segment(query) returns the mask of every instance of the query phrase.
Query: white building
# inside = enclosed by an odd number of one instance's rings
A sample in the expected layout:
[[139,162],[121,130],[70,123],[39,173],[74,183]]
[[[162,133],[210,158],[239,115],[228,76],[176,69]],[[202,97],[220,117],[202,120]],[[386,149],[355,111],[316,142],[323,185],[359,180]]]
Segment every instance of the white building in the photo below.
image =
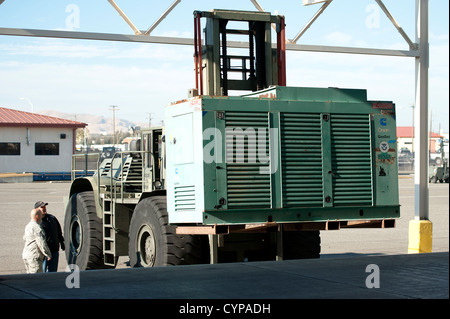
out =
[[[407,127],[397,126],[397,130],[398,150],[405,149],[409,149],[410,151],[414,151],[413,145],[414,141],[414,127],[409,126]],[[441,134],[430,132],[429,137],[429,149],[431,153],[439,152],[439,148],[438,141],[444,137]]]
[[0,107],[0,173],[15,173],[28,172],[36,174],[47,173],[63,173],[70,172],[71,168],[71,158],[75,151],[76,141],[76,129],[85,127],[88,124],[38,114],[9,109]]

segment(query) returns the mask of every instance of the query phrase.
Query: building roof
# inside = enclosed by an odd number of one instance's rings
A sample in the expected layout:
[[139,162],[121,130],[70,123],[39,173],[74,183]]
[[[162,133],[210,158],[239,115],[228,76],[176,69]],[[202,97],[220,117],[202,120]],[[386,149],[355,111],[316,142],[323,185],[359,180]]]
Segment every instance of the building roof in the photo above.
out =
[[[414,133],[414,127],[408,126],[398,126],[397,129],[397,137],[400,138],[411,138]],[[442,138],[442,136],[441,135],[437,133],[431,132],[431,136],[429,137],[436,138]]]
[[84,128],[88,124],[80,122],[63,119],[49,116],[33,113],[16,110],[0,107],[0,127],[53,127],[76,128]]

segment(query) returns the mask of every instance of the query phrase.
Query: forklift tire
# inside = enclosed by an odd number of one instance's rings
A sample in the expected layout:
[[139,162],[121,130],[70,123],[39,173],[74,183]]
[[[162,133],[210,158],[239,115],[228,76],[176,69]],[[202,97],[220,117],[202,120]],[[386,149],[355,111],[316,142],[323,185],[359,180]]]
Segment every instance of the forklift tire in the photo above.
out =
[[68,265],[76,263],[80,270],[99,269],[112,268],[109,266],[104,265],[103,252],[103,241],[102,220],[97,216],[94,195],[93,191],[85,191],[87,192],[76,193],[71,196],[66,208],[64,224],[65,244],[66,247],[65,252]]
[[199,236],[187,235],[176,235],[175,227],[168,224],[168,215],[166,207],[166,196],[152,196],[144,199],[136,206],[130,223],[129,238],[129,254],[131,267],[151,267],[173,265],[178,265],[195,264],[207,262],[204,258],[204,249],[205,245]]

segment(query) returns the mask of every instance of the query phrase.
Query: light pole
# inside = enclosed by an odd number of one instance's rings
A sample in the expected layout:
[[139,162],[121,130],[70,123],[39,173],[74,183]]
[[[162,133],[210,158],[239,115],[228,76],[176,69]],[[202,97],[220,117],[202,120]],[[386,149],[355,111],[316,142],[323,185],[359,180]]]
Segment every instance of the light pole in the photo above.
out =
[[113,145],[115,148],[116,142],[116,138],[115,121],[115,112],[118,107],[119,106],[113,105],[111,105],[111,109],[113,112]]

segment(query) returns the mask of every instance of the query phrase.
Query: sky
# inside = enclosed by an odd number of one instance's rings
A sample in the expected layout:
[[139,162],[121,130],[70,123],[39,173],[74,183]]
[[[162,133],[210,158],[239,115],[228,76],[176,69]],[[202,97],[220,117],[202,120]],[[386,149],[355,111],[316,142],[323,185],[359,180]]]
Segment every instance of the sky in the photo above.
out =
[[[25,111],[41,112],[51,110],[74,114],[91,114],[112,117],[111,105],[117,105],[115,117],[132,121],[159,125],[164,118],[164,108],[171,102],[186,98],[188,89],[195,86],[193,52],[193,47],[187,46],[83,40],[21,37],[0,35],[0,106]],[[414,58],[287,51],[287,86],[332,87],[366,89],[370,100],[392,100],[397,106],[397,126],[411,126],[413,119],[412,107],[415,102],[415,67]],[[296,44],[375,48],[408,50],[408,45],[384,14],[374,0],[335,0]],[[135,34],[107,1],[66,0],[5,0],[0,6],[0,27],[11,28],[62,30],[106,33]],[[429,17],[430,64],[429,73],[429,106],[433,132],[449,132],[449,0],[430,0]],[[150,35],[193,38],[193,11],[217,9],[256,10],[250,0],[183,0]],[[320,5],[303,6],[301,0],[259,0],[260,5],[268,12],[284,15],[286,19],[286,37],[292,40],[318,9]],[[172,4],[173,0],[146,1],[142,0],[115,1],[140,30],[147,30],[160,15]],[[383,2],[411,39],[415,42],[415,0],[384,0]]]

